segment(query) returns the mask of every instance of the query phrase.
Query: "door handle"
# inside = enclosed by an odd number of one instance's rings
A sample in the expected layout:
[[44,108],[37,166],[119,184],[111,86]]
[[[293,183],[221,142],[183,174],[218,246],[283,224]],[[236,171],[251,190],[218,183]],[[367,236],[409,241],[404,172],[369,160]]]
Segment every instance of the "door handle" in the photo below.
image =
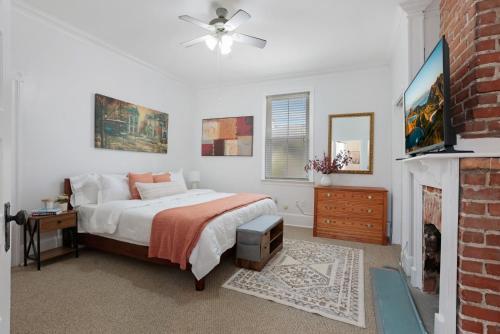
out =
[[26,223],[27,217],[27,211],[23,210],[18,211],[16,215],[12,216],[10,214],[10,202],[8,202],[4,204],[4,208],[5,230],[5,251],[7,252],[10,248],[10,223],[11,221],[15,221],[17,225],[23,225]]

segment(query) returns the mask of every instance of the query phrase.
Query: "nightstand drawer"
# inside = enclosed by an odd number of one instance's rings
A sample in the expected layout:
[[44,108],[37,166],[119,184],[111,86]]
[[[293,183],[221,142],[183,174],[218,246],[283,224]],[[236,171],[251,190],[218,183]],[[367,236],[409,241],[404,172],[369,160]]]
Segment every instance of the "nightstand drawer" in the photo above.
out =
[[52,231],[65,228],[74,227],[76,226],[76,216],[72,215],[58,216],[57,215],[53,217],[45,217],[42,219],[40,219],[40,231],[43,232]]

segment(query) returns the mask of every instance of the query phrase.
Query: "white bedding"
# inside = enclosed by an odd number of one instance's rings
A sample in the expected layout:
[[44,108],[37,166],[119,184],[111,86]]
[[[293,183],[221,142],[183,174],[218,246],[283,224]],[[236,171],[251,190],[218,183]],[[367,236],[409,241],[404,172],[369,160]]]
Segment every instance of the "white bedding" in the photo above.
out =
[[[230,193],[218,193],[212,190],[200,189],[196,190],[190,190],[186,193],[166,197],[153,200],[128,200],[108,202],[100,205],[86,205],[78,207],[79,215],[79,231],[103,236],[117,240],[140,245],[148,246],[153,217],[159,212],[165,209],[202,203],[234,195]],[[270,199],[266,199],[226,213],[212,220],[204,229],[197,244],[190,255],[189,262],[192,266],[192,271],[196,278],[200,279],[210,272],[220,261],[221,254],[236,243],[236,228],[241,225],[263,214],[275,214],[277,210],[275,203]]]

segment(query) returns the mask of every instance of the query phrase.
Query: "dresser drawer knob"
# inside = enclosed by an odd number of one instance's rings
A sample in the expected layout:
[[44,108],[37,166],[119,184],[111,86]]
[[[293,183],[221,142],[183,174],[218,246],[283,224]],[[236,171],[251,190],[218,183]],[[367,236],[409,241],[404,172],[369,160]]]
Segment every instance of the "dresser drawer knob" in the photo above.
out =
[[368,195],[367,197],[368,199],[372,199],[372,195]]
[[331,193],[327,193],[326,196],[327,197],[331,197]]
[[331,220],[330,219],[326,219],[325,222],[326,224],[330,224],[331,222]]
[[373,226],[373,224],[368,224],[366,225],[368,228],[372,228]]
[[372,209],[368,209],[367,211],[368,213],[372,213],[373,210]]
[[58,219],[57,224],[61,224],[62,222],[63,221],[59,220]]

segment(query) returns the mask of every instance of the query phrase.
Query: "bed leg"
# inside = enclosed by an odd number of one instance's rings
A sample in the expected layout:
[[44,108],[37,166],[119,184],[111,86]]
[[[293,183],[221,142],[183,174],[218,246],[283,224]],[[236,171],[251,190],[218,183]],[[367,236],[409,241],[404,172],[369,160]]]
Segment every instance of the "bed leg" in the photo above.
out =
[[203,291],[205,287],[205,277],[201,278],[203,279],[197,280],[195,277],[195,287],[196,291]]

